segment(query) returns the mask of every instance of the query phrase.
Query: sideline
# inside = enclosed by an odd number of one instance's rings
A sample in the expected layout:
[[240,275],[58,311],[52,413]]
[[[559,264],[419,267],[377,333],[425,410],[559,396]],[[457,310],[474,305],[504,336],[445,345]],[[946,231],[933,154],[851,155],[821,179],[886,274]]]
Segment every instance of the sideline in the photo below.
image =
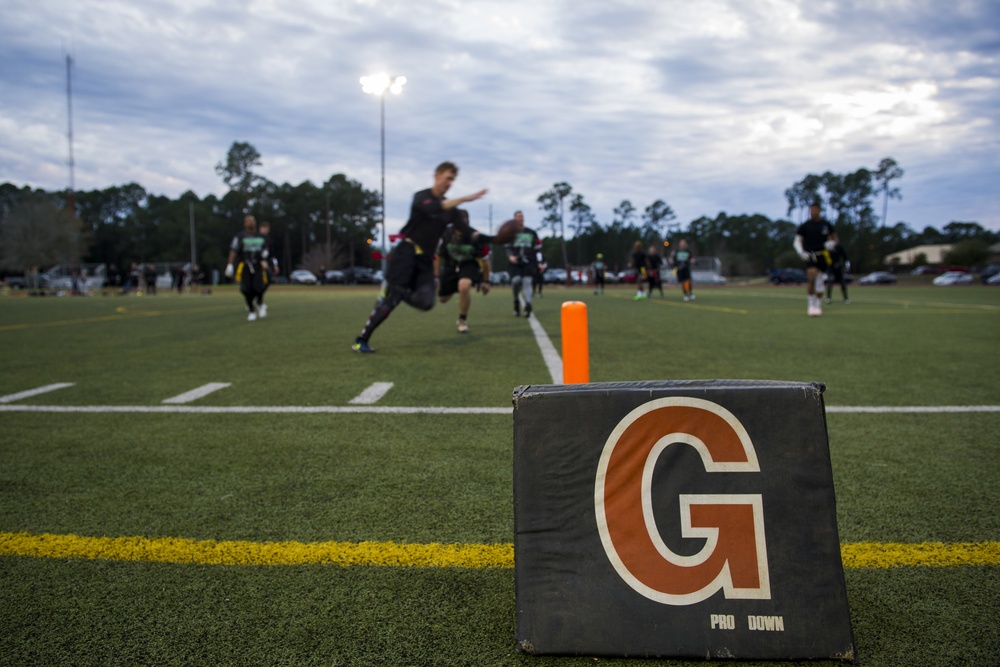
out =
[[[181,564],[283,566],[306,565],[490,569],[512,569],[514,565],[514,544],[426,544],[383,542],[265,542],[198,540],[182,538],[108,537],[0,532],[0,555],[60,559],[79,558],[83,559]],[[865,542],[840,545],[844,568],[871,568],[987,566],[1000,566],[1000,542],[947,543],[931,542],[910,544]]]
[[[81,405],[73,406],[51,405],[25,405],[0,403],[0,412],[53,413],[143,413],[208,414],[383,414],[478,415],[511,415],[514,407],[443,407],[351,405],[347,406],[213,406],[167,405],[146,406],[140,405]],[[939,413],[1000,413],[1000,405],[971,405],[967,406],[826,406],[826,413],[881,414],[908,413],[934,414]]]

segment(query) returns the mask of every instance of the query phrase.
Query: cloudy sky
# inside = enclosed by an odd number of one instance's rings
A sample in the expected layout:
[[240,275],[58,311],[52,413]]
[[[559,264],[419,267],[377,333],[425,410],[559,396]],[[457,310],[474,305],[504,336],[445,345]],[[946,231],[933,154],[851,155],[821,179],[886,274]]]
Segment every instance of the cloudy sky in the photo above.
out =
[[484,228],[523,208],[530,223],[542,217],[535,199],[558,181],[569,182],[606,225],[620,201],[628,198],[639,212],[658,198],[672,205],[682,226],[702,215],[753,213],[786,218],[784,190],[810,172],[851,172],[892,156],[904,170],[901,201],[890,201],[889,223],[903,221],[918,230],[960,219],[1000,230],[1000,2],[994,0],[581,0],[74,0],[5,0],[0,27],[0,181],[55,190],[69,186],[65,54],[74,56],[72,97],[76,188],[89,191],[136,181],[153,194],[222,194],[226,188],[214,170],[234,141],[249,142],[263,155],[259,174],[277,183],[321,182],[341,172],[374,190],[380,189],[379,98],[362,93],[359,76],[380,71],[408,77],[403,94],[386,98],[386,212],[390,232],[402,225],[413,192],[430,185],[434,165],[448,158],[462,167],[452,195],[490,188],[489,196],[468,206],[474,225]]

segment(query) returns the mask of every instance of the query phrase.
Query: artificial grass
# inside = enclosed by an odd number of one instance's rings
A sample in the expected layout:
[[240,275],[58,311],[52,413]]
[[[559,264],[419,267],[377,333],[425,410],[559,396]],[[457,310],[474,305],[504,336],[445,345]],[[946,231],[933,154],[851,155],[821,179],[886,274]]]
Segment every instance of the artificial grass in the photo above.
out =
[[512,513],[510,416],[454,415],[141,415],[51,415],[3,414],[6,437],[0,447],[0,457],[9,462],[0,472],[5,491],[0,496],[0,530],[97,535],[175,536],[195,539],[487,543],[512,541]]
[[[0,531],[111,536],[177,537],[208,540],[393,541],[412,543],[507,543],[512,540],[511,423],[508,415],[30,413],[0,412]],[[247,324],[238,295],[229,287],[206,297],[0,298],[0,395],[55,382],[75,382],[76,386],[18,401],[25,405],[152,405],[211,381],[233,384],[195,402],[205,406],[343,406],[373,382],[394,382],[378,406],[509,407],[514,386],[551,382],[526,321],[511,317],[509,291],[474,296],[470,335],[456,334],[453,302],[423,314],[402,306],[373,337],[376,355],[357,355],[348,348],[375,298],[373,288],[273,288],[269,319]],[[0,556],[0,654],[8,664],[626,665],[635,661],[527,657],[513,651],[513,571],[506,569],[297,566],[213,566]],[[637,303],[625,287],[595,298],[588,290],[549,287],[535,305],[536,316],[559,348],[559,307],[565,299],[588,302],[592,381],[723,378],[813,380],[827,383],[826,403],[833,406],[1000,405],[1000,357],[995,352],[1000,292],[976,286],[951,290],[932,288],[853,289],[851,305],[832,304],[822,319],[805,318],[802,288],[699,288],[697,301],[685,305],[676,294]],[[997,542],[998,414],[829,414],[828,421],[842,542]],[[1000,566],[847,569],[848,592],[860,655],[864,665],[979,665],[999,662],[996,617]],[[686,665],[676,661],[642,661],[646,664]]]
[[[687,667],[705,662],[665,660],[631,660],[584,657],[530,657],[515,652],[513,576],[512,570],[417,569],[307,566],[287,567],[217,567],[0,557],[0,576],[5,583],[0,602],[0,652],[8,664],[85,665],[374,665],[519,665],[579,667],[583,665],[657,665]],[[1000,650],[1000,631],[993,621],[1000,587],[1000,567],[847,570],[847,587],[861,663],[867,667],[897,667],[901,665],[979,666],[993,664]],[[827,662],[753,662],[758,666],[840,664]]]

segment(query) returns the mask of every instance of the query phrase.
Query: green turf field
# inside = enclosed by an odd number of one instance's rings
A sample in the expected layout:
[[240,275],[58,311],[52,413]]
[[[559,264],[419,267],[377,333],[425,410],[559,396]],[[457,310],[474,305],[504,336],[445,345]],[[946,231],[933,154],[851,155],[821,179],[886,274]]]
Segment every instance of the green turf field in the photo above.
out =
[[[528,322],[512,316],[509,289],[474,296],[468,336],[455,333],[456,302],[421,313],[402,305],[371,339],[376,355],[359,355],[348,349],[374,301],[375,288],[277,286],[268,293],[269,318],[248,324],[236,291],[222,287],[209,296],[0,297],[0,665],[683,665],[696,663],[524,656],[514,649],[514,622],[511,393],[519,385],[553,382]],[[862,665],[1000,665],[1000,658],[1000,331],[1000,288],[854,287],[851,304],[830,303],[823,318],[806,318],[803,287],[743,286],[699,289],[696,302],[683,303],[677,291],[639,303],[625,286],[598,297],[585,288],[548,287],[536,304],[537,321],[560,350],[560,305],[571,299],[588,303],[591,380],[756,379],[824,382],[847,587]],[[393,384],[373,405],[351,403],[376,382]],[[226,385],[192,401],[163,403],[211,382]],[[65,384],[44,393],[20,395],[36,388]]]

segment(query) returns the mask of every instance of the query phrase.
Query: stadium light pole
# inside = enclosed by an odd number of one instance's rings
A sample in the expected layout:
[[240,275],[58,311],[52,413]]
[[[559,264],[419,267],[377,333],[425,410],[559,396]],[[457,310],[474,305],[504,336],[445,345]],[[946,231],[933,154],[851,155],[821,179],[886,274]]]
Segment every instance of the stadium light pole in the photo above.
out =
[[406,76],[397,76],[391,77],[384,73],[360,77],[360,82],[364,93],[377,95],[380,100],[381,152],[381,200],[382,254],[381,267],[384,275],[387,262],[386,227],[385,172],[385,95],[386,91],[399,95],[406,80]]

